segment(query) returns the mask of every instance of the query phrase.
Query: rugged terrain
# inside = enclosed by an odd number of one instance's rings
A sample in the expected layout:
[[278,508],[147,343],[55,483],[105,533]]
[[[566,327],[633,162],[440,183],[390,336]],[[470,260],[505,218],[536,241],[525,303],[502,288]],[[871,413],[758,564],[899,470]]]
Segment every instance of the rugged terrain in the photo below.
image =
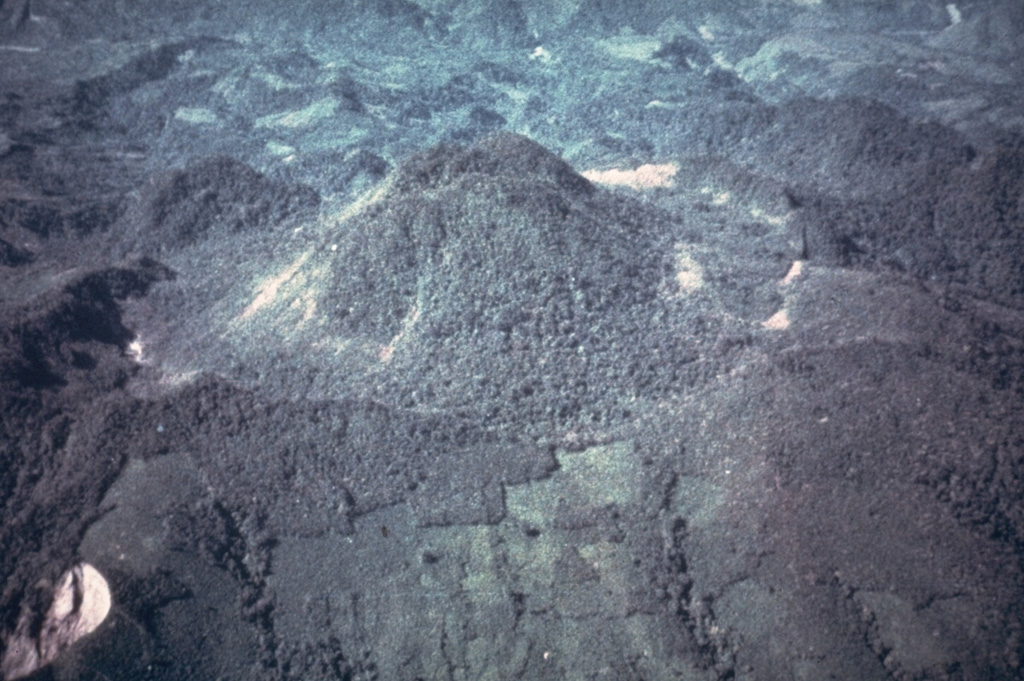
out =
[[738,679],[962,680],[1019,678],[1024,647],[1024,304],[1024,12],[1007,3],[750,1],[722,2],[463,0],[223,3],[0,1],[0,659],[11,653],[15,630],[38,632],[62,574],[84,561],[109,581],[113,607],[102,625],[32,676],[41,679]]

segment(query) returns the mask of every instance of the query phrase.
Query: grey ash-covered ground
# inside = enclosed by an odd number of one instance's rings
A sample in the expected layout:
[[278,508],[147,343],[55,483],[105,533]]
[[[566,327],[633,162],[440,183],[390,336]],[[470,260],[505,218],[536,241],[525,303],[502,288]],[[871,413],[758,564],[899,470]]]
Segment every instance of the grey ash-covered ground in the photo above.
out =
[[1021,97],[1024,13],[1008,3],[691,2],[394,0],[339,3],[63,2],[4,0],[0,15],[0,658],[25,612],[40,622],[60,574],[84,560],[108,578],[115,604],[105,623],[33,679],[847,679],[861,681],[1015,679],[1024,674],[1024,126]]

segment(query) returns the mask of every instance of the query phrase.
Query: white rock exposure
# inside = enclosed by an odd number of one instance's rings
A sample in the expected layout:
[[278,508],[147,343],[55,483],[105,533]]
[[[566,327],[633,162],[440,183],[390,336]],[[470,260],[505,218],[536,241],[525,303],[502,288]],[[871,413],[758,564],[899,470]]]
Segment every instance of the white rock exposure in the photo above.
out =
[[58,655],[81,638],[97,629],[107,616],[111,606],[111,597],[108,585],[104,577],[89,563],[80,563],[66,572],[54,590],[53,600],[37,636],[32,631],[32,612],[24,612],[13,634],[5,641],[6,645],[0,664],[0,679],[11,681],[28,675],[56,659]]

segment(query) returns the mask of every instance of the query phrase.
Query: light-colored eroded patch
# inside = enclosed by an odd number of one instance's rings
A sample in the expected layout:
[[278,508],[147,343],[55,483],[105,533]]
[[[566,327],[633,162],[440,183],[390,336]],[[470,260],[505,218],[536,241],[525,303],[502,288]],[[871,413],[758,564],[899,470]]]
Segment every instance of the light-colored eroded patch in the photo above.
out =
[[671,163],[666,164],[646,164],[632,170],[621,170],[617,169],[603,170],[592,169],[581,173],[584,177],[592,182],[608,185],[627,186],[638,190],[659,187],[671,187],[674,183],[674,177],[678,170],[678,165]]
[[765,329],[775,331],[788,329],[790,322],[786,309],[780,310],[767,320],[761,323]]
[[652,58],[653,53],[661,47],[661,42],[655,38],[633,35],[626,35],[599,41],[598,45],[606,52],[615,58],[639,61],[646,61]]
[[766,41],[755,54],[740,60],[736,66],[736,71],[742,79],[750,83],[774,81],[789,70],[788,62],[794,55],[803,60],[815,60],[826,66],[835,76],[837,71],[851,71],[857,68],[860,62],[851,61],[842,44],[836,41],[818,40],[813,36],[805,33],[790,33]]
[[111,607],[111,594],[106,580],[98,570],[88,563],[81,563],[68,570],[54,589],[52,603],[40,625],[33,627],[33,613],[27,609],[22,613],[14,633],[5,637],[5,650],[0,662],[0,677],[12,681],[30,674],[54,661],[59,655],[83,637],[94,631],[106,619]]
[[517,104],[524,104],[528,102],[531,94],[530,90],[523,88],[513,87],[503,88],[503,91],[508,98]]
[[[224,306],[232,320],[221,336],[227,338],[242,332],[246,334],[256,333],[267,342],[288,342],[302,340],[311,349],[317,342],[307,335],[323,324],[321,302],[324,292],[325,282],[329,281],[334,258],[340,251],[338,244],[327,243],[322,247],[313,246],[271,266],[262,277],[254,277]],[[379,199],[385,188],[378,188],[365,194],[353,203],[340,207],[323,221],[296,227],[293,231],[298,234],[310,229],[317,231],[336,229],[338,225]],[[416,319],[411,314],[407,325],[403,326],[403,334]],[[324,352],[338,350],[333,344],[328,343]],[[377,353],[382,349],[377,344],[368,352]],[[400,339],[401,333],[392,342]]]
[[779,216],[770,214],[759,208],[754,208],[749,211],[751,216],[756,219],[764,222],[773,226],[780,226],[788,220],[789,214]]
[[292,300],[289,306],[290,310],[298,315],[302,324],[311,321],[316,315],[318,308],[316,299],[313,290],[308,289]]
[[289,158],[293,157],[296,151],[295,147],[272,140],[266,142],[265,149],[269,154],[287,161]]
[[552,57],[551,53],[542,46],[537,46],[531,54],[529,59],[545,63],[549,63]]
[[270,127],[282,127],[295,129],[309,127],[320,121],[334,116],[338,107],[338,101],[333,98],[323,98],[302,109],[264,116],[255,121],[255,128]]
[[681,292],[690,293],[698,290],[703,287],[704,283],[703,274],[703,267],[692,256],[686,249],[685,244],[677,244],[675,248],[676,252],[676,280]]
[[140,338],[136,337],[127,345],[126,354],[129,359],[136,363],[141,364],[145,363],[143,352],[144,347]]
[[201,107],[181,107],[176,110],[174,115],[175,119],[188,123],[195,124],[216,124],[220,123],[220,119],[212,110]]
[[244,320],[249,319],[259,311],[273,302],[277,298],[281,288],[296,276],[302,266],[308,259],[312,252],[308,251],[276,275],[265,280],[260,284],[255,297],[242,313],[239,319]]
[[788,285],[802,274],[803,270],[804,261],[800,260],[796,260],[792,264],[789,270],[780,283],[780,285]]
[[716,191],[710,187],[702,187],[700,191],[702,195],[710,196],[711,201],[711,205],[718,206],[723,206],[729,203],[731,199],[731,194],[728,190],[720,191]]
[[956,4],[952,3],[946,4],[946,9],[949,15],[951,21],[951,25],[956,25],[962,22],[962,15]]
[[300,86],[295,83],[291,83],[280,76],[271,72],[261,69],[257,69],[252,75],[253,79],[262,82],[274,91],[280,91],[288,89],[296,89]]
[[200,370],[182,370],[180,371],[166,371],[159,376],[158,385],[165,388],[175,388],[194,382],[200,375]]
[[645,105],[645,109],[676,109],[681,108],[681,104],[660,100],[652,100]]
[[728,59],[724,53],[719,52],[712,55],[712,59],[716,66],[727,71],[735,71],[736,69],[735,65]]
[[[306,342],[312,342],[304,333],[312,331],[318,324],[322,323],[320,301],[324,291],[325,282],[329,280],[333,257],[340,252],[338,244],[325,244],[323,251],[312,246],[289,260],[277,264],[275,270],[251,284],[250,294],[242,293],[242,300],[250,300],[241,312],[232,312],[235,319],[223,335],[230,336],[243,330],[240,325],[246,325],[246,334],[256,329],[250,324],[260,314],[261,334],[269,333],[277,342],[304,338]],[[295,228],[296,235],[306,228],[334,230],[342,223],[380,199],[387,190],[386,181],[351,203],[338,208],[324,220],[313,225],[301,225]],[[382,359],[394,352],[393,346],[418,318],[418,306],[414,306],[398,335],[384,348],[378,345],[369,350]],[[229,306],[237,311],[236,303]],[[331,351],[339,349],[332,346]]]
[[384,196],[391,185],[391,181],[385,181],[376,187],[366,192],[354,201],[341,209],[338,213],[333,215],[332,218],[335,222],[342,222],[354,216],[366,208],[378,202]]

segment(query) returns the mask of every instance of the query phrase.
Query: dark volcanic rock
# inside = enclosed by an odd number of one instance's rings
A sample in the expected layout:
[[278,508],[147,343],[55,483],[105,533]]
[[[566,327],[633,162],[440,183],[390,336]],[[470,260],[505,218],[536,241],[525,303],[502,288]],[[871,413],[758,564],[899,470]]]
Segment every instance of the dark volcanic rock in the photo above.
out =
[[470,148],[440,146],[405,163],[397,172],[395,183],[396,191],[437,188],[443,185],[450,185],[461,176],[500,176],[537,184],[546,184],[578,194],[591,194],[595,189],[586,179],[576,173],[570,165],[539,145],[521,136],[509,133],[500,133],[485,139]]
[[474,107],[470,112],[469,116],[470,122],[475,128],[482,130],[491,131],[502,127],[507,123],[506,119],[496,112],[485,107]]
[[275,168],[272,177],[290,185],[309,185],[326,195],[342,192],[352,195],[365,190],[385,177],[390,169],[388,162],[378,155],[364,149],[358,149],[346,153],[338,150],[301,154],[292,162]]
[[[231,511],[245,516],[266,518],[265,524],[276,534],[291,536],[315,536],[327,531],[349,532],[352,518],[407,499],[424,509],[420,514],[425,525],[444,511],[449,522],[495,522],[502,517],[501,486],[544,477],[553,465],[548,451],[502,443],[470,421],[450,414],[424,415],[396,409],[367,400],[341,400],[329,402],[277,402],[266,393],[241,389],[209,376],[183,390],[153,402],[129,404],[106,417],[111,427],[105,429],[105,447],[130,450],[138,457],[146,459],[186,449],[206,480]],[[438,509],[437,496],[451,492],[448,470],[458,470],[461,484],[476,492],[483,491],[481,497],[451,500]],[[229,548],[205,545],[197,547],[220,561]],[[472,456],[473,466],[464,464]]]
[[[112,167],[96,156],[60,143],[49,136],[22,134],[26,138],[38,138],[33,143],[19,142],[12,145],[8,153],[0,155],[0,175],[3,187],[0,193],[0,230],[9,240],[22,231],[43,238],[65,235],[79,237],[107,228],[121,213],[121,191],[117,184],[127,174],[123,167]],[[77,168],[78,172],[69,172],[69,168]]]
[[166,78],[178,64],[178,57],[195,44],[193,43],[173,43],[162,45],[150,51],[138,55],[122,67],[109,73],[94,78],[77,81],[70,98],[70,115],[74,124],[84,129],[92,129],[99,125],[111,123],[103,120],[112,99],[129,93],[145,84]]
[[42,388],[67,384],[69,371],[95,368],[95,362],[88,348],[94,344],[113,346],[118,351],[123,350],[134,334],[122,324],[118,302],[130,296],[144,295],[153,283],[173,276],[167,268],[149,259],[144,259],[131,266],[105,269],[82,276],[63,286],[59,291],[43,295],[39,299],[22,306],[5,306],[2,317],[5,323],[0,329],[4,359],[0,364],[0,384],[9,384],[22,388]]
[[528,20],[520,2],[516,0],[485,0],[465,4],[467,9],[462,13],[461,23],[456,32],[460,34],[463,43],[486,45],[487,49],[504,48],[517,48],[522,49],[528,47],[532,38],[528,28]]
[[[153,283],[172,276],[168,270],[154,261],[147,260],[79,275],[62,286],[23,303],[0,306],[0,462],[0,548],[0,580],[4,585],[0,598],[0,629],[9,629],[26,597],[32,597],[31,585],[68,565],[84,530],[95,516],[102,496],[127,459],[130,447],[111,449],[104,446],[105,438],[95,435],[108,403],[117,400],[134,367],[123,351],[133,333],[122,323],[120,304],[127,297],[144,295]],[[121,424],[106,424],[116,431]]]
[[932,39],[936,46],[962,53],[987,53],[997,56],[1019,53],[1022,43],[1022,31],[1024,31],[1024,7],[1015,3],[996,3],[990,6],[977,2],[977,6],[968,8],[963,13],[963,20],[956,24],[949,26]]
[[212,157],[151,179],[142,190],[141,198],[125,215],[126,231],[133,236],[136,248],[147,251],[186,247],[219,233],[228,234],[251,230],[272,229],[282,222],[297,215],[316,210],[320,200],[318,194],[310,188],[302,185],[283,185],[270,180],[247,165],[229,157]]
[[772,121],[761,130],[751,130],[750,137],[757,156],[765,166],[797,183],[826,191],[861,197],[886,198],[906,188],[908,179],[928,163],[959,164],[970,162],[974,152],[956,131],[938,124],[916,124],[885,104],[854,97],[829,100],[801,98],[786,102],[773,112]]
[[619,0],[584,0],[578,4],[571,21],[572,26],[580,30],[596,32],[617,33],[624,27],[628,27],[639,33],[652,33],[660,23],[672,15],[672,4],[647,1]]
[[0,265],[8,267],[12,267],[28,263],[33,259],[33,255],[29,252],[13,245],[4,239],[0,239]]
[[652,57],[664,60],[675,68],[683,71],[699,68],[703,68],[711,64],[712,60],[706,48],[699,42],[685,36],[676,36],[653,53]]
[[902,181],[905,188],[890,198],[858,201],[818,198],[797,218],[808,234],[810,257],[845,265],[885,265],[942,283],[964,286],[1000,301],[1024,301],[1024,233],[1021,228],[1024,222],[1024,141],[1018,136],[1008,136],[994,149],[970,163],[939,159],[913,167]]

